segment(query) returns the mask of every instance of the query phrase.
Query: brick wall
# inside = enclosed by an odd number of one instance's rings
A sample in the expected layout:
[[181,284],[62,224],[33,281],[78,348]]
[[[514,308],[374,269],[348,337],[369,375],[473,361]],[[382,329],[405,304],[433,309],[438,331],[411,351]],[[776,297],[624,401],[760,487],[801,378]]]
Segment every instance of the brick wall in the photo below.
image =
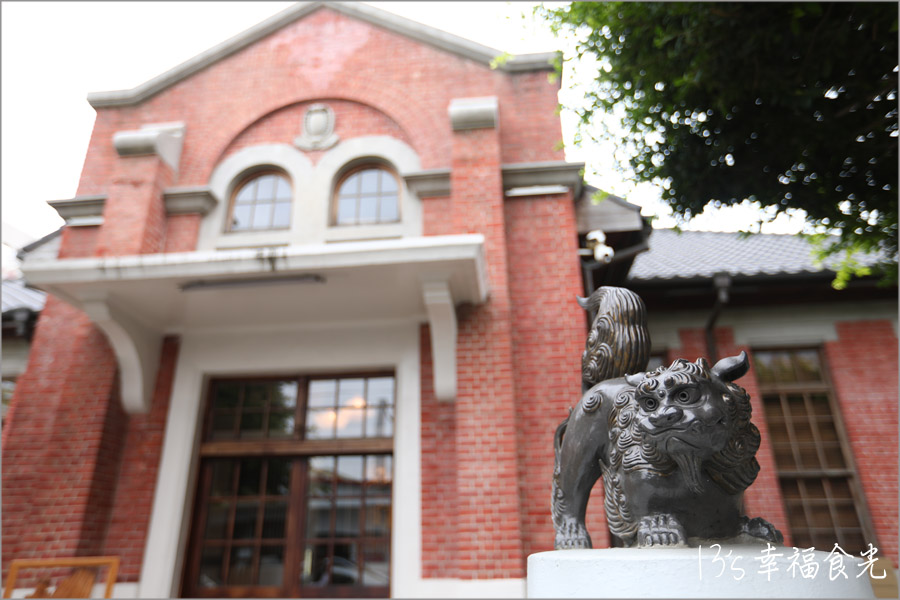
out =
[[[242,149],[260,144],[281,143],[291,144],[294,138],[300,134],[304,116],[310,105],[322,102],[317,100],[302,102],[285,107],[263,117],[239,134],[225,150],[222,159]],[[328,100],[327,105],[333,110],[335,121],[335,133],[343,140],[364,136],[388,136],[410,144],[409,138],[399,124],[386,114],[364,104],[342,100]],[[327,150],[303,152],[306,157],[315,165]]]
[[124,443],[121,450],[121,458],[116,475],[117,484],[110,499],[109,521],[101,554],[119,556],[121,560],[118,580],[128,582],[138,581],[143,558],[144,544],[149,525],[167,414],[180,341],[175,337],[167,337],[163,340],[159,370],[149,413],[145,415],[131,415],[123,425]]
[[485,237],[485,252],[491,297],[485,304],[458,309],[458,324],[456,422],[458,510],[457,532],[459,548],[457,560],[459,578],[504,578],[524,576],[524,556],[521,541],[520,502],[517,483],[516,412],[512,349],[511,314],[505,236],[503,192],[500,168],[500,136],[496,128],[454,132],[451,180],[452,205],[450,219],[457,233],[482,233]]
[[825,352],[829,371],[851,447],[877,540],[879,556],[888,556],[896,567],[898,563],[898,366],[898,342],[893,325],[888,320],[837,323],[838,341],[825,343]]
[[455,407],[453,402],[439,402],[434,395],[430,331],[428,325],[422,325],[420,339],[421,383],[421,439],[422,533],[422,577],[431,578],[455,577],[457,573],[458,541],[456,533],[456,524],[459,517],[457,488],[456,429]]
[[166,220],[166,235],[164,252],[187,252],[195,250],[197,243],[201,221],[201,217],[198,213],[189,214],[169,215]]
[[106,524],[105,518],[115,485],[114,475],[120,454],[122,417],[120,405],[114,401],[116,380],[115,359],[104,337],[83,314],[50,296],[37,324],[27,370],[18,381],[3,434],[2,557],[4,578],[10,559],[96,555],[101,547]]
[[58,256],[59,259],[70,258],[88,257],[94,255],[95,250],[100,227],[96,226],[85,226],[83,227],[65,227],[61,234],[60,250]]

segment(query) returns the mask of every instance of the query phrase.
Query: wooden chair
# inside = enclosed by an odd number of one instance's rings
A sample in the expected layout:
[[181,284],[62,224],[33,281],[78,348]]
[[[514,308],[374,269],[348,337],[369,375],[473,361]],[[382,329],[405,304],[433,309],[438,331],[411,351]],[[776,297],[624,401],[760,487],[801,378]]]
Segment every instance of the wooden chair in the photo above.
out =
[[55,590],[50,592],[50,583],[48,579],[42,579],[28,598],[90,598],[100,567],[108,567],[107,572],[104,598],[112,598],[113,587],[115,583],[119,566],[119,557],[106,557],[76,557],[56,559],[16,559],[11,562],[4,591],[3,598],[10,598],[15,588],[18,574],[21,569],[75,567],[74,571],[57,585]]

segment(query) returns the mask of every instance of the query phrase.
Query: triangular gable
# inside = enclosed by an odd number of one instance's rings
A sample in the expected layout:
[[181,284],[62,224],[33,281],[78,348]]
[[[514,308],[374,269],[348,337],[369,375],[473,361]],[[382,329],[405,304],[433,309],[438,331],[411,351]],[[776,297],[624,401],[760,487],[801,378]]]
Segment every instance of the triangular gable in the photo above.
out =
[[[132,89],[89,93],[87,99],[93,108],[118,107],[138,104],[179,82],[321,8],[327,8],[462,57],[470,59],[488,66],[503,52],[373,7],[353,2],[317,2],[300,2],[160,75]],[[554,69],[553,62],[557,52],[517,55],[505,61],[496,68],[509,72],[515,72]]]

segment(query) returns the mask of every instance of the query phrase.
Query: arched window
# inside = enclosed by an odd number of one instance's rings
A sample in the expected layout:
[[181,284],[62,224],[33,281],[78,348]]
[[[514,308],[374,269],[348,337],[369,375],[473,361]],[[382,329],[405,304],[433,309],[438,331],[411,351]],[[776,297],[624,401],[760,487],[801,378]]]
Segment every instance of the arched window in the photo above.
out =
[[396,222],[400,220],[399,208],[400,202],[398,176],[382,165],[366,164],[348,170],[338,181],[334,198],[332,223],[336,225],[361,225]]
[[292,191],[289,180],[281,173],[273,171],[254,172],[236,187],[232,197],[230,214],[227,230],[232,232],[241,231],[278,229],[286,229],[290,227]]

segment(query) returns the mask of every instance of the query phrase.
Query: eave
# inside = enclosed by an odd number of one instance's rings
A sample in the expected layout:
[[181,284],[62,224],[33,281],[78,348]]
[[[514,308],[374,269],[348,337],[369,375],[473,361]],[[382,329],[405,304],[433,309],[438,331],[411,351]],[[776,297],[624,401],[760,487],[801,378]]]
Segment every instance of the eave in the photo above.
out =
[[461,303],[485,303],[489,293],[482,235],[472,234],[300,246],[34,261],[25,263],[22,269],[29,284],[54,295],[85,312],[108,337],[118,359],[122,378],[122,400],[127,411],[137,413],[148,410],[163,335],[230,329],[297,327],[320,327],[357,322],[412,320],[430,324],[435,365],[435,389],[439,399],[452,400],[456,392],[456,330],[455,307]]
[[[93,108],[123,107],[139,104],[179,82],[262,39],[295,21],[308,15],[321,8],[327,8],[462,57],[470,59],[489,67],[503,52],[387,12],[355,2],[298,2],[297,3],[233,37],[217,45],[162,74],[132,89],[89,93],[87,99]],[[498,65],[497,69],[504,72],[553,71],[557,52],[515,55]]]

